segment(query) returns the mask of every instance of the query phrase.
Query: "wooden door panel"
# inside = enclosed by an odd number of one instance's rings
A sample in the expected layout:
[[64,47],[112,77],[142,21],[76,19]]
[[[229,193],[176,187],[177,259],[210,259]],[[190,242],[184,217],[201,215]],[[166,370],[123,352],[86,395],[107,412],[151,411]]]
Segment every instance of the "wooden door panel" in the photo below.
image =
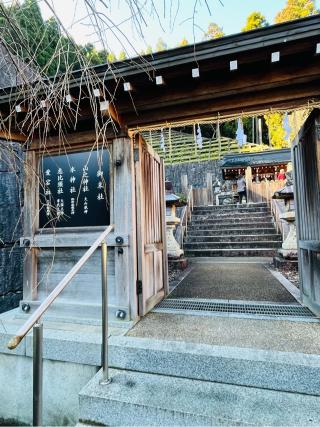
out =
[[311,310],[320,316],[320,197],[319,164],[318,157],[320,141],[319,122],[320,124],[320,114],[319,110],[315,110],[310,116],[302,128],[292,148],[292,154],[294,165],[296,217],[298,244],[299,265],[300,275],[300,288],[302,300]]
[[140,137],[136,143],[136,182],[137,204],[137,230],[138,252],[138,275],[140,284],[139,307],[139,315],[145,315],[156,304],[164,297],[167,286],[167,263],[165,233],[165,212],[163,163],[157,154]]

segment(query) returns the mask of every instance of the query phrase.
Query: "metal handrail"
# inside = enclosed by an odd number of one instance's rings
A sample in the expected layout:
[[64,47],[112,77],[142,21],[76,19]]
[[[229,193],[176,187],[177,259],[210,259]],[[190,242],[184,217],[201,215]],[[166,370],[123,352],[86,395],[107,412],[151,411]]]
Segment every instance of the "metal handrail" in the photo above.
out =
[[18,331],[16,335],[10,340],[7,346],[10,350],[15,349],[30,330],[34,326],[55,300],[61,293],[66,287],[73,278],[92,255],[95,251],[106,238],[110,232],[114,229],[114,225],[111,225],[106,228],[85,253],[69,272],[65,276],[59,283],[51,293],[50,293],[36,310]]
[[7,346],[11,350],[15,349],[31,329],[33,326],[33,426],[42,426],[42,403],[43,373],[43,325],[40,320],[42,316],[70,282],[73,278],[101,244],[101,263],[102,293],[102,359],[101,363],[103,372],[101,384],[107,384],[110,382],[108,368],[108,293],[107,270],[107,244],[105,240],[110,232],[114,229],[114,225],[111,225],[106,228],[74,266],[65,276],[18,331],[16,335],[10,340]]

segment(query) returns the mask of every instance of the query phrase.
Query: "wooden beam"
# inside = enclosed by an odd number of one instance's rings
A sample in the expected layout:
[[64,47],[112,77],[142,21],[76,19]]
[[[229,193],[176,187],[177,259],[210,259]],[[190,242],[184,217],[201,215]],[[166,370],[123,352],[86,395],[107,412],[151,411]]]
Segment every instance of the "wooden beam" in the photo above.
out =
[[26,142],[27,138],[26,136],[20,133],[13,132],[9,131],[0,131],[0,138],[8,141],[21,142]]

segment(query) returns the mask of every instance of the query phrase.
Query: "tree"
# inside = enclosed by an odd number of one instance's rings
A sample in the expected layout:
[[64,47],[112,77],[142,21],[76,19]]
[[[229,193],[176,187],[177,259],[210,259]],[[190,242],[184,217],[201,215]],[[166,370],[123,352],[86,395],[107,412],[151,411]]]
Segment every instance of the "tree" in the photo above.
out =
[[108,56],[107,54],[107,59],[109,63],[115,62],[116,61],[116,57],[114,53],[113,52],[109,52]]
[[104,62],[106,62],[107,58],[106,55],[103,62],[102,57],[102,56],[100,52],[95,48],[93,44],[89,43],[87,43],[82,49],[83,54],[87,60],[88,64],[91,65],[98,65]]
[[152,49],[151,45],[148,45],[146,48],[145,54],[146,53],[148,55],[152,54],[153,53],[153,49]]
[[279,113],[273,113],[265,116],[265,120],[269,129],[270,143],[273,147],[280,148],[287,147],[288,143],[285,139],[285,131],[283,127],[283,123],[284,115]]
[[46,74],[51,76],[59,72],[64,72],[69,65],[80,68],[76,53],[77,48],[74,42],[61,34],[61,30],[57,20],[53,17],[44,22],[37,0],[26,0],[22,3],[16,2],[11,6],[6,7],[1,3],[2,7],[10,18],[10,25],[6,24],[4,16],[0,20],[0,32],[3,39],[11,50],[26,62],[30,61],[41,69]]
[[314,0],[287,0],[285,7],[276,15],[275,19],[275,23],[280,23],[288,21],[302,18],[310,16],[314,14],[318,13],[316,9]]
[[188,40],[184,37],[181,41],[178,46],[184,46],[189,45],[189,44]]
[[259,12],[252,12],[247,18],[246,25],[242,28],[242,32],[244,32],[256,29],[265,27],[269,25],[265,17]]
[[156,48],[157,52],[161,52],[162,51],[167,50],[167,44],[161,39],[163,38],[159,38],[157,44],[156,43]]
[[205,34],[205,39],[209,40],[212,39],[216,39],[224,36],[226,34],[222,31],[224,30],[215,23],[210,23],[207,31]]
[[125,51],[123,50],[121,50],[119,54],[118,59],[121,61],[125,61],[123,60],[127,59],[127,56]]

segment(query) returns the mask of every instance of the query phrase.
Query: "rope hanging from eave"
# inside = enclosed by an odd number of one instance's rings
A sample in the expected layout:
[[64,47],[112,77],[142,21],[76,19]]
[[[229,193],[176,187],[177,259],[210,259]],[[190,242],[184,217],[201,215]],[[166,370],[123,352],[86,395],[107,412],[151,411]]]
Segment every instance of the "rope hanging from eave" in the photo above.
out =
[[134,128],[128,130],[134,134],[147,131],[155,131],[160,130],[166,128],[175,128],[192,126],[194,130],[197,125],[218,123],[220,124],[234,120],[237,120],[240,116],[242,119],[247,118],[257,117],[274,113],[278,113],[283,114],[288,113],[292,113],[304,110],[311,110],[315,108],[320,108],[320,101],[311,100],[304,104],[300,106],[290,109],[286,108],[282,108],[274,109],[273,108],[257,110],[249,112],[244,113],[240,112],[236,114],[228,115],[222,115],[218,113],[216,116],[211,116],[201,119],[186,120],[170,122],[164,122],[156,125],[144,126],[138,126]]

